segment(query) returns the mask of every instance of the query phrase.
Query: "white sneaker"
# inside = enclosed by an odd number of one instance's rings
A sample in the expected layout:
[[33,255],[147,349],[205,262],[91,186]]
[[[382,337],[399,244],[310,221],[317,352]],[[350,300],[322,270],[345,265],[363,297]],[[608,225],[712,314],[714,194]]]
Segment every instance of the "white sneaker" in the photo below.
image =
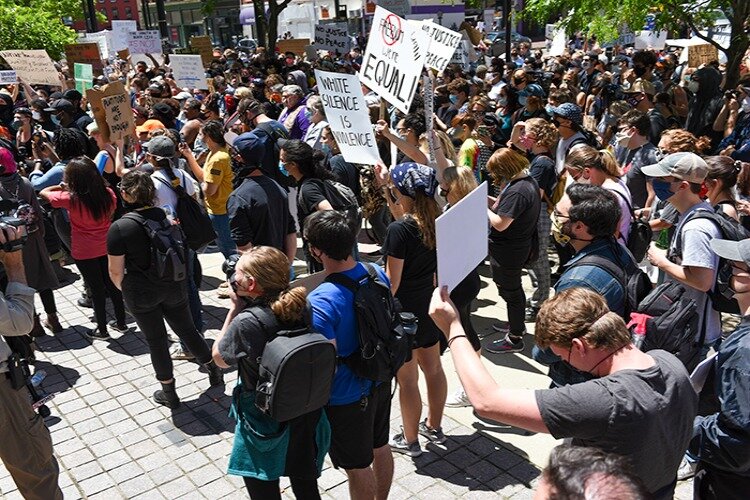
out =
[[468,407],[472,406],[466,393],[463,387],[459,387],[446,401],[445,406],[453,408]]

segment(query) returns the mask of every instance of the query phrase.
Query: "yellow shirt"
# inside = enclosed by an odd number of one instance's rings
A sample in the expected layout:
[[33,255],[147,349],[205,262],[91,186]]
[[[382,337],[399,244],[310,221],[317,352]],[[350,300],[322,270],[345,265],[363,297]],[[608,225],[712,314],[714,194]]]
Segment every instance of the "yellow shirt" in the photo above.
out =
[[233,173],[231,169],[231,160],[228,152],[225,147],[211,154],[210,152],[203,166],[204,182],[219,185],[217,190],[212,196],[206,196],[205,201],[208,213],[215,215],[223,215],[227,213],[227,208],[226,206],[228,198],[233,189],[232,185],[233,177]]

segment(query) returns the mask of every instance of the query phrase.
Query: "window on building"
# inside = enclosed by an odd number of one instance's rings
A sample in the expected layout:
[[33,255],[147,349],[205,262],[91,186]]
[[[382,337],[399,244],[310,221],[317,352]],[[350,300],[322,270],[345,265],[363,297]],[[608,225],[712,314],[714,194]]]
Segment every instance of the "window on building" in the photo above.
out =
[[119,19],[119,12],[117,8],[115,7],[116,8],[112,8],[112,19],[116,19],[115,20]]
[[168,12],[169,16],[169,23],[173,26],[178,26],[182,24],[182,20],[180,15],[180,11],[170,11],[172,12]]

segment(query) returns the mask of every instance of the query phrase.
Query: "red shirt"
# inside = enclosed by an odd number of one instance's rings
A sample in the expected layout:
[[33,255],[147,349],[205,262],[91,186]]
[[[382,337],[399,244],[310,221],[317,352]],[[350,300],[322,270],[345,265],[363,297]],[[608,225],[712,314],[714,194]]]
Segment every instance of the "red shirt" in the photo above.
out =
[[83,260],[97,258],[107,254],[106,238],[111,222],[111,217],[116,205],[116,198],[111,188],[106,188],[112,202],[111,208],[108,214],[102,219],[94,219],[90,212],[81,203],[72,203],[71,194],[67,191],[55,191],[48,194],[48,199],[54,208],[66,208],[70,214],[71,232],[71,249],[72,257],[76,260]]

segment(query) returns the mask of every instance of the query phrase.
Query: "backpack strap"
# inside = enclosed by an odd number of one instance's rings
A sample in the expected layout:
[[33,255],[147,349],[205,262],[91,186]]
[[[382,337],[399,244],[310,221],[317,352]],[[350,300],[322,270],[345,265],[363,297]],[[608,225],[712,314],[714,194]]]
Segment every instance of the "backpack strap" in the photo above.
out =
[[603,270],[617,280],[625,292],[627,292],[627,285],[626,280],[627,276],[624,268],[619,266],[610,260],[599,255],[591,254],[583,257],[571,265],[568,269],[570,269],[584,265],[590,265]]
[[607,190],[616,194],[625,201],[629,211],[631,215],[631,221],[637,220],[635,215],[634,210],[629,200],[620,192],[616,190],[610,189],[611,190]]
[[182,180],[176,176],[174,177],[180,181],[180,186],[175,186],[170,182],[168,182],[164,179],[159,176],[150,176],[159,181],[163,184],[169,187],[172,191],[176,193],[178,197],[189,196],[184,188],[181,184]]
[[667,258],[675,257],[682,258],[682,231],[687,223],[695,219],[704,219],[711,220],[718,228],[720,232],[723,235],[722,227],[720,222],[716,220],[717,214],[704,208],[698,208],[688,215],[684,222],[679,224],[679,230],[674,234],[675,242],[674,246],[675,251],[670,253],[668,252]]

